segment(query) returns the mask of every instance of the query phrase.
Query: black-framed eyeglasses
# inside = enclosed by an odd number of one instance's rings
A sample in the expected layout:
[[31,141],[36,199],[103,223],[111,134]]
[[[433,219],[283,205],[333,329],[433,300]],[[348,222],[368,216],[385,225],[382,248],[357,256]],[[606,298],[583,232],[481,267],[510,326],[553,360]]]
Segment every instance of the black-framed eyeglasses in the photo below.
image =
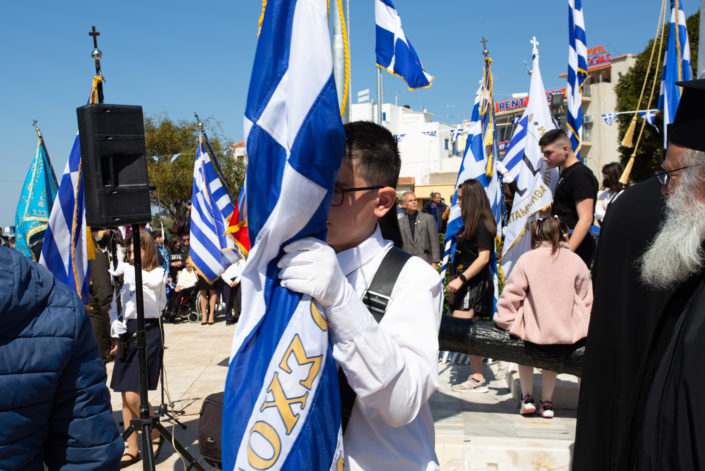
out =
[[333,196],[331,202],[331,206],[339,206],[343,203],[346,193],[361,191],[377,190],[383,187],[375,184],[375,186],[360,187],[354,188],[334,188]]
[[684,170],[690,168],[699,167],[705,165],[705,164],[696,164],[694,165],[686,166],[670,170],[666,170],[658,171],[654,172],[654,174],[660,184],[665,187],[668,186],[669,182],[671,178],[670,174],[677,171]]

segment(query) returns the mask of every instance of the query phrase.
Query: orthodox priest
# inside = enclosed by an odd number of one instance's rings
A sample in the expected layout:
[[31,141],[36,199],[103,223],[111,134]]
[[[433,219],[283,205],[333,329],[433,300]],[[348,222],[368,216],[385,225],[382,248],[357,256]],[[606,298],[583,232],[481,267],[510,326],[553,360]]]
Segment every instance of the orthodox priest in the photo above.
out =
[[[610,424],[612,417],[608,414],[602,414],[604,432],[612,433],[618,448],[609,451],[609,462],[601,464],[600,469],[651,470],[705,470],[705,250],[705,133],[705,79],[679,83],[683,92],[674,122],[668,129],[668,148],[662,171],[656,174],[666,199],[663,222],[645,252],[637,260],[637,272],[642,287],[612,295],[630,298],[645,295],[659,299],[659,293],[673,292],[663,309],[636,312],[628,308],[621,315],[634,321],[632,331],[624,330],[618,334],[624,342],[624,350],[613,350],[617,357],[633,357],[631,362],[624,361],[622,366],[635,367],[634,372],[617,368],[611,375],[626,375],[634,378],[634,387],[621,387],[612,401],[623,403],[628,410],[619,417],[621,423],[616,427]],[[586,376],[580,400],[574,469],[588,469],[583,467],[589,459],[584,452],[596,444],[598,454],[604,454],[605,443],[599,443],[595,433],[600,426],[587,424],[588,403],[601,399],[594,393],[601,388],[588,385]],[[607,351],[598,352],[606,346],[593,341],[596,349],[589,354],[594,358],[606,359]],[[585,372],[595,369],[586,352]],[[637,353],[628,347],[643,340]],[[600,294],[600,280],[596,278],[596,300]],[[619,385],[619,381],[608,375],[606,381]],[[626,233],[622,235],[628,240],[640,236]],[[610,289],[605,286],[602,295],[609,295]],[[591,349],[591,340],[588,336],[587,350]],[[644,330],[638,317],[643,317]]]

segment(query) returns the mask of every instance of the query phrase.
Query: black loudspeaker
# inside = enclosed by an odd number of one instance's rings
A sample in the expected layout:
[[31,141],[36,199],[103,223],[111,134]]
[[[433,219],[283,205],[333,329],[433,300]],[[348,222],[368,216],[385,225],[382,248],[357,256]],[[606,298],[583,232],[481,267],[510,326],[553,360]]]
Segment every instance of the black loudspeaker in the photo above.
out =
[[99,104],[90,104],[77,109],[85,203],[86,222],[88,226],[100,227],[145,223],[151,222],[150,191],[148,180],[144,128],[142,108],[138,106]]

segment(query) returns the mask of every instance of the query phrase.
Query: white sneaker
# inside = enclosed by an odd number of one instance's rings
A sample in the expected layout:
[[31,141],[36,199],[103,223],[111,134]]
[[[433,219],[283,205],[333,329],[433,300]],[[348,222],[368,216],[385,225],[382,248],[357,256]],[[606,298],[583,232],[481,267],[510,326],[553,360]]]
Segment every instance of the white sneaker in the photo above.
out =
[[462,383],[451,386],[451,390],[457,392],[468,392],[487,393],[489,390],[486,380],[480,381],[473,378],[469,378],[469,379]]

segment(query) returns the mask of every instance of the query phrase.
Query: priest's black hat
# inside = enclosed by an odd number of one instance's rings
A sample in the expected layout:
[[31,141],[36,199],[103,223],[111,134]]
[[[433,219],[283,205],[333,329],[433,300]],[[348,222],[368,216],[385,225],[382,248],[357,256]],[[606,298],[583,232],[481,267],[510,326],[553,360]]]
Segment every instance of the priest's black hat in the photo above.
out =
[[675,84],[683,87],[681,98],[679,104],[673,123],[668,126],[668,141],[680,146],[701,151],[705,151],[705,79],[678,82]]

